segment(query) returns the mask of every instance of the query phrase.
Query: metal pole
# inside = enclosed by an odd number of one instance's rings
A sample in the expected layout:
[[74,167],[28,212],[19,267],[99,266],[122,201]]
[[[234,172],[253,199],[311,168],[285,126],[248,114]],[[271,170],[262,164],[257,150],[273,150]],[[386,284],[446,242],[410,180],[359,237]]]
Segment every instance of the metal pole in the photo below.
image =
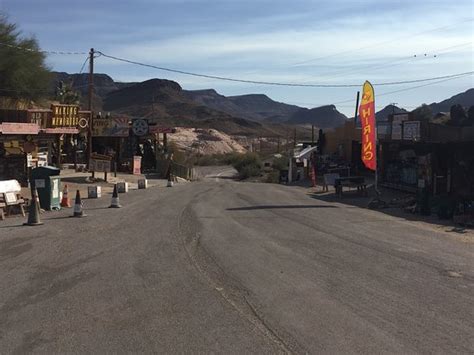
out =
[[356,100],[355,112],[354,119],[354,123],[357,123],[358,110],[359,106],[360,93],[361,92],[357,91]]
[[93,90],[94,84],[93,80],[94,70],[94,49],[91,47],[89,55],[89,74],[88,101],[88,109],[90,112],[90,118],[89,123],[88,134],[87,165],[88,169],[90,168],[89,164],[92,153],[92,131],[93,119],[92,106]]
[[[380,196],[380,192],[378,188],[378,176],[379,164],[378,153],[379,149],[378,144],[378,139],[377,124],[376,119],[374,116],[374,120],[375,140],[375,152],[376,156],[375,177],[375,191],[378,198]],[[375,97],[374,99],[374,112],[375,110]]]

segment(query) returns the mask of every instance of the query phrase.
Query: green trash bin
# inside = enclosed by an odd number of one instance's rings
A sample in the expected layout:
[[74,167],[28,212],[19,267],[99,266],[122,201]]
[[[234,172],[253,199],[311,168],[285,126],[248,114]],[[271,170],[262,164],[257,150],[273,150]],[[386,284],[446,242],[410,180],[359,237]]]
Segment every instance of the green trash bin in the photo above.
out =
[[60,199],[61,181],[59,176],[60,172],[60,169],[49,166],[37,167],[31,171],[31,184],[32,188],[36,188],[37,190],[41,208],[48,211],[61,209],[60,208],[61,197]]

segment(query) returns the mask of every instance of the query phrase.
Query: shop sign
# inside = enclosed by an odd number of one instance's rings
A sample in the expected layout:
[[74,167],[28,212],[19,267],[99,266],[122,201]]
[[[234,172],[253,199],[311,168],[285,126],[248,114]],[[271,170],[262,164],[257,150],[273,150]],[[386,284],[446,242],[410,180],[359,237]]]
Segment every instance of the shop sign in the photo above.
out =
[[49,118],[51,114],[51,110],[39,109],[29,109],[31,110],[27,110],[27,114],[28,122],[33,123],[40,125],[40,127],[44,127],[48,121],[48,116]]
[[96,153],[92,153],[91,155],[91,159],[100,160],[104,160],[111,161],[113,157],[109,155],[99,154]]
[[148,123],[146,120],[142,119],[137,119],[132,122],[132,129],[133,133],[137,136],[145,136],[147,133],[148,135],[149,128]]
[[410,140],[415,141],[420,139],[421,138],[420,133],[420,121],[406,121],[404,122],[403,123],[403,140]]
[[167,133],[175,133],[176,131],[176,129],[175,128],[165,127],[154,126],[150,126],[149,128],[149,132],[150,134]]
[[50,134],[78,134],[79,132],[80,131],[76,128],[72,127],[63,127],[59,128],[48,128],[41,130],[43,133]]
[[129,133],[129,119],[124,117],[119,118],[95,118],[93,121],[93,126],[92,135],[95,137],[128,137]]
[[392,140],[401,140],[402,138],[402,128],[403,122],[408,120],[408,114],[395,114],[397,115],[393,115],[392,128]]
[[109,160],[103,160],[95,159],[91,158],[89,161],[89,169],[90,171],[99,172],[110,172],[111,170],[111,161]]
[[58,105],[52,104],[51,107],[52,113],[50,127],[78,127],[80,118],[79,111],[79,106],[75,105]]
[[36,123],[22,123],[8,122],[4,122],[0,124],[0,132],[3,134],[17,134],[38,135],[40,126]]
[[377,125],[377,134],[378,138],[382,138],[383,139],[391,137],[390,136],[391,130],[391,125],[387,122],[378,122]]

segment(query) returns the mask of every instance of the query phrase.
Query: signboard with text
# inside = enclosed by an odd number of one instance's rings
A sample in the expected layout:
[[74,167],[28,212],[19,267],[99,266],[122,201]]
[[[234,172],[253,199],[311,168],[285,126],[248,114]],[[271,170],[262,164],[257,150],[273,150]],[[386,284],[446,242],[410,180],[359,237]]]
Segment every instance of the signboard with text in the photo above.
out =
[[51,106],[52,114],[50,124],[51,127],[75,127],[79,126],[80,115],[79,114],[79,106],[75,105],[62,105],[52,104]]
[[93,126],[92,135],[95,137],[129,137],[129,119],[125,117],[121,117],[119,118],[97,118],[93,120]]
[[89,161],[89,169],[90,171],[99,172],[110,172],[111,170],[111,162],[110,160],[106,160],[92,159],[92,157]]
[[149,132],[150,134],[167,133],[175,133],[177,129],[169,127],[154,126],[150,126],[149,128]]
[[18,134],[37,135],[39,132],[39,125],[35,123],[24,123],[8,122],[4,122],[0,124],[0,133],[5,134]]
[[405,121],[403,124],[403,140],[410,140],[415,141],[420,139],[421,138],[420,133],[420,121]]
[[404,121],[408,120],[409,117],[408,114],[395,114],[397,115],[393,115],[392,128],[392,139],[395,140],[401,140],[402,138],[402,126]]

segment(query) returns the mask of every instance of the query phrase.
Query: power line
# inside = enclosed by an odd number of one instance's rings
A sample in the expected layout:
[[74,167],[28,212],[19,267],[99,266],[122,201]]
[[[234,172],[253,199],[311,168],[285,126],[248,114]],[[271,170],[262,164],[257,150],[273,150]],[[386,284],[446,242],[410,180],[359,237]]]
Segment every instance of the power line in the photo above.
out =
[[[54,92],[54,90],[46,90],[38,89],[24,90],[8,89],[0,88],[0,92],[6,92],[25,93],[29,93],[34,92],[38,93],[53,94]],[[74,89],[76,89],[89,86],[87,85],[89,84],[85,84],[83,85],[75,86]]]
[[[377,97],[384,96],[407,91],[419,88],[437,84],[448,81],[458,79],[465,76],[458,76],[456,77],[444,78],[443,80],[439,80],[437,81],[424,84],[406,88],[394,90],[395,91],[386,92],[374,95]],[[354,102],[354,99],[350,99],[348,100],[341,101],[337,102],[334,102],[333,105],[337,105],[352,102]]]
[[[472,46],[472,42],[468,42],[458,45],[427,51],[423,54],[417,54],[396,59],[386,62],[377,64],[372,63],[361,68],[357,65],[350,67],[348,67],[342,70],[333,72],[323,76],[331,76],[331,78],[355,74],[359,73],[363,73],[368,70],[372,71],[406,64],[410,62],[423,60],[437,58],[446,54],[456,52],[463,49],[450,50],[452,49],[461,47]],[[432,54],[428,55],[427,52],[432,52]]]
[[344,55],[357,51],[378,47],[382,45],[401,40],[407,38],[411,38],[419,36],[425,34],[458,26],[462,23],[470,22],[474,21],[474,18],[470,18],[460,21],[455,24],[439,27],[417,33],[410,35],[405,36],[390,40],[380,42],[370,45],[353,49],[343,51],[327,55],[314,58],[299,62],[293,64],[293,66],[300,66],[306,64],[323,59]]
[[21,50],[29,52],[33,52],[46,54],[59,55],[83,55],[88,54],[85,52],[81,52],[61,51],[55,51],[39,50],[18,46],[5,43],[0,43],[0,45],[15,49]]
[[[170,72],[191,76],[199,77],[218,80],[236,82],[247,83],[261,85],[286,86],[293,87],[302,87],[325,88],[341,88],[360,87],[362,84],[312,84],[294,83],[272,82],[240,79],[227,77],[203,74],[168,68],[139,62],[109,55],[102,52],[98,52],[103,56],[114,60],[136,65],[155,69]],[[371,85],[378,86],[386,86],[407,84],[430,81],[474,74],[474,71],[454,74],[443,76],[422,79],[399,81],[375,83]]]

